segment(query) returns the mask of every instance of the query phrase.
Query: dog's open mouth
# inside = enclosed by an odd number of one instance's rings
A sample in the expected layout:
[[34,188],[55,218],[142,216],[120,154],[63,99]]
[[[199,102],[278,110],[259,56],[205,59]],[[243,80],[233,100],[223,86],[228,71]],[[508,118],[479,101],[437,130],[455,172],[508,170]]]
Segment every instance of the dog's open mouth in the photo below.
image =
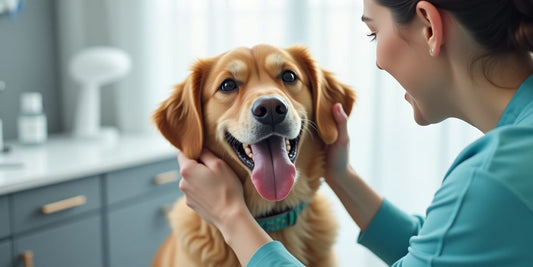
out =
[[[233,149],[240,160],[253,171],[255,164],[253,158],[252,145],[248,144],[244,144],[239,141],[229,133],[226,131],[226,139]],[[297,153],[297,148],[299,137],[292,139],[282,138],[285,146],[285,150],[290,161],[294,163]],[[276,141],[271,138],[281,138],[277,136],[271,136],[271,137],[263,140],[254,145],[256,145],[263,142]]]
[[252,181],[258,192],[265,199],[271,201],[279,201],[284,199],[289,193],[292,188],[296,174],[296,169],[294,165],[298,150],[298,145],[299,137],[292,139],[288,139],[277,135],[273,135],[254,144],[243,144],[226,131],[226,139],[233,149],[240,160],[252,170]]

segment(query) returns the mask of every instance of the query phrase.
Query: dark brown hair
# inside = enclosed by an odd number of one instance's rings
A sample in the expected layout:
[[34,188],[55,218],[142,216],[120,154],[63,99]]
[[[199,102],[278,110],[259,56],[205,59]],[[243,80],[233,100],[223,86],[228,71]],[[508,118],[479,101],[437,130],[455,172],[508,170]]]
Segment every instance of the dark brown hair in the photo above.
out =
[[[439,8],[448,11],[467,29],[471,32],[476,41],[483,46],[492,54],[497,54],[511,52],[519,52],[521,53],[533,51],[533,0],[426,0]],[[396,22],[400,24],[405,24],[410,22],[415,15],[417,3],[422,0],[376,0],[377,3],[390,9]]]

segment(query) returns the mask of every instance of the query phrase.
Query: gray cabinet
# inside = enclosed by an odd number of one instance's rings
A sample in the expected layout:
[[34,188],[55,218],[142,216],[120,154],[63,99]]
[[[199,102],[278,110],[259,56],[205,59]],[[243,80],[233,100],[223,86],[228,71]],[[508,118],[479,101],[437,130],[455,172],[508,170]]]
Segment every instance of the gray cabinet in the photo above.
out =
[[166,195],[161,197],[156,198],[126,206],[117,208],[109,212],[108,222],[109,266],[114,267],[128,266],[133,267],[137,266],[142,267],[149,266],[156,252],[159,247],[170,233],[170,229],[166,220],[165,211],[165,206],[171,205],[176,199],[176,195]]
[[107,204],[113,204],[152,194],[158,195],[167,194],[177,194],[178,186],[177,180],[178,176],[178,166],[176,158],[121,170],[109,173],[105,179]]
[[13,233],[21,233],[39,227],[44,226],[74,218],[79,215],[91,211],[98,210],[101,205],[100,182],[99,177],[91,177],[30,190],[14,194],[11,199],[13,207]]
[[177,162],[175,158],[159,162],[153,164],[136,167],[109,173],[106,178],[107,220],[107,242],[109,249],[109,262],[108,266],[115,267],[127,266],[131,267],[140,266],[149,266],[158,248],[170,233],[170,229],[166,220],[165,210],[175,202],[179,193],[178,182],[178,167]]
[[178,167],[176,159],[173,158],[113,171],[99,175],[71,180],[70,181],[0,196],[0,267],[15,266],[24,266],[25,261],[31,261],[34,266],[52,266],[56,267],[71,266],[149,266],[159,246],[171,232],[163,209],[173,204],[180,195],[178,185]]
[[10,222],[9,224],[10,219],[8,207],[8,200],[6,196],[2,197],[0,197],[0,240],[10,234]]
[[23,261],[19,258],[26,253],[32,253],[33,266],[65,266],[92,267],[103,266],[103,257],[101,219],[100,215],[94,215],[44,229],[15,238],[14,243],[14,249],[17,261]]
[[26,266],[31,262],[33,266],[103,266],[102,235],[101,210],[100,177],[95,176],[16,193],[10,196],[12,221],[14,260]]
[[10,235],[10,217],[8,204],[8,200],[7,196],[2,196],[4,197],[0,197],[0,267],[6,267],[14,265],[11,258],[12,252],[10,239],[6,238]]
[[8,240],[4,240],[6,241],[0,241],[0,267],[8,267],[13,265],[12,259],[11,257],[12,253],[11,248],[11,242]]

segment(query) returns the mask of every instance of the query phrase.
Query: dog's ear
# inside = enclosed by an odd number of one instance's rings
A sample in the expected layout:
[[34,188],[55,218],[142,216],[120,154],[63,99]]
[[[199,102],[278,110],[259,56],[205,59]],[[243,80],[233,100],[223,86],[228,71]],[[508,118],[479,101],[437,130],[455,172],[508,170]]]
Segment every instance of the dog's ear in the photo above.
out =
[[204,132],[202,119],[201,89],[203,80],[211,65],[209,60],[199,60],[192,66],[192,73],[181,83],[175,86],[173,93],[166,100],[162,102],[158,109],[154,112],[152,117],[159,130],[166,139],[173,145],[182,151],[187,157],[195,159],[199,158],[203,147]]
[[338,137],[338,133],[336,123],[332,113],[332,106],[336,103],[341,103],[346,114],[350,114],[356,98],[355,92],[348,86],[338,81],[331,72],[325,70],[319,67],[310,55],[306,48],[301,46],[292,46],[287,49],[292,56],[299,62],[305,70],[309,80],[309,85],[312,89],[314,109],[314,120],[317,126],[319,134],[323,141],[327,144],[334,143]]

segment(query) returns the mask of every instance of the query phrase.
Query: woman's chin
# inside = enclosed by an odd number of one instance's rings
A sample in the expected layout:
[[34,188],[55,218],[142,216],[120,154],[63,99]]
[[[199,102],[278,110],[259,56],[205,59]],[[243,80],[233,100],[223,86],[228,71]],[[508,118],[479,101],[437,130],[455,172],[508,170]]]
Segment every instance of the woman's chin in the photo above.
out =
[[426,126],[431,124],[431,123],[427,121],[417,108],[414,105],[413,108],[413,113],[414,119],[417,124],[421,126]]

